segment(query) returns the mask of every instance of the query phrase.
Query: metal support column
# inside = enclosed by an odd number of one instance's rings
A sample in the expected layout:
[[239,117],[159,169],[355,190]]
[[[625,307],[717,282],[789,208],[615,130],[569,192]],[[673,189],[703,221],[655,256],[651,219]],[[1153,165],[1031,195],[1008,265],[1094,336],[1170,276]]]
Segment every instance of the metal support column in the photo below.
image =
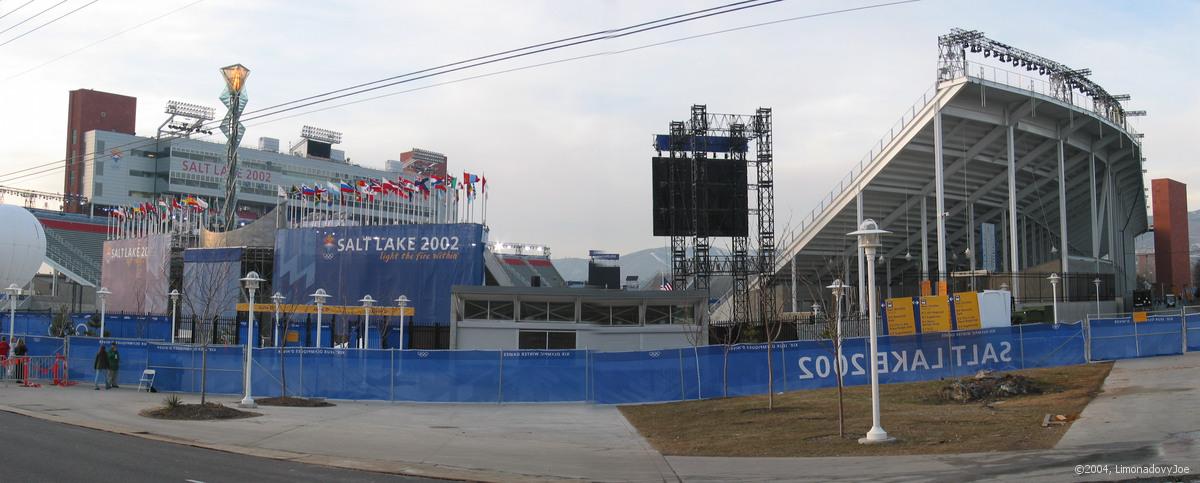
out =
[[1095,265],[1095,272],[1099,274],[1100,230],[1098,214],[1095,168],[1095,154],[1093,150],[1089,154],[1089,174],[1088,178],[1089,182],[1088,189],[1090,209],[1090,221],[1092,245],[1092,255]]
[[[929,271],[928,234],[928,222],[927,197],[922,193],[921,202],[921,272],[920,283],[922,287],[929,281],[930,272]],[[921,295],[926,295],[922,291]]]
[[1014,134],[1014,127],[1011,123],[1007,129],[1006,146],[1007,144],[1008,204],[1009,238],[1009,270],[1013,275],[1010,286],[1015,300],[1019,295],[1019,278],[1015,275],[1020,272],[1020,260],[1025,258],[1019,247],[1028,243],[1021,239],[1023,231],[1018,231],[1018,220],[1016,190],[1016,164]]
[[934,165],[936,198],[935,202],[936,210],[937,250],[938,260],[938,295],[944,295],[947,284],[947,265],[945,216],[945,197],[944,174],[942,121],[939,105],[934,117]]
[[[868,307],[867,299],[866,280],[866,271],[863,247],[858,247],[857,252],[858,284],[859,314],[865,314]],[[864,220],[864,207],[863,192],[859,186],[859,190],[856,196],[856,201],[857,213],[855,229],[857,230]]]
[[1063,295],[1068,294],[1069,287],[1067,275],[1069,271],[1068,238],[1067,204],[1066,195],[1065,167],[1064,148],[1064,140],[1059,138],[1057,148],[1058,170],[1059,192],[1060,247],[1061,273],[1063,277],[1062,281]]

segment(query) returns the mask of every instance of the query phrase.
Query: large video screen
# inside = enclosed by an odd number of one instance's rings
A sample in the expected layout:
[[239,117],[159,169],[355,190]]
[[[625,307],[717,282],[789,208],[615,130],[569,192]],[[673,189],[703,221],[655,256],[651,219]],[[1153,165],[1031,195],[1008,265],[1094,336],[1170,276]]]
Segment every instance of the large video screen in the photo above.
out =
[[320,287],[332,296],[326,304],[360,306],[359,300],[369,294],[379,305],[396,306],[395,299],[404,294],[410,301],[408,306],[415,309],[414,323],[430,325],[450,323],[450,290],[453,285],[483,285],[483,226],[478,224],[428,224],[307,228],[282,230],[277,231],[273,288],[285,296],[288,303],[311,303],[311,294]]

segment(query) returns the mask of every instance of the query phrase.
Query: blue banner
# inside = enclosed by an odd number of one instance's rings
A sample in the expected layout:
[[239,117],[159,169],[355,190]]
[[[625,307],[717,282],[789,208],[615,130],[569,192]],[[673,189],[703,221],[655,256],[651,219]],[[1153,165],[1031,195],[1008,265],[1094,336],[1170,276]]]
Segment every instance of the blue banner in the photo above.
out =
[[382,305],[395,306],[394,300],[403,295],[410,299],[409,306],[415,309],[414,324],[449,325],[450,290],[453,285],[481,285],[483,281],[483,226],[478,224],[408,225],[362,226],[290,229],[277,231],[273,287],[290,303],[310,303],[312,293],[320,287],[332,296],[326,304],[359,306],[358,300],[369,294]]

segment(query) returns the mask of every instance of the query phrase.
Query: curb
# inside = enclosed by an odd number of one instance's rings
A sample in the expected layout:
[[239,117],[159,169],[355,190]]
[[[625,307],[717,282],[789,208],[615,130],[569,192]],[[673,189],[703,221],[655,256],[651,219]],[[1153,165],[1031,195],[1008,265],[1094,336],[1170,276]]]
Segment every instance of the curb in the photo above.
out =
[[225,444],[213,444],[140,431],[131,430],[103,423],[66,420],[54,415],[4,405],[0,405],[0,411],[11,413],[46,421],[161,442],[248,456],[342,469],[456,481],[472,481],[493,483],[582,481],[578,479],[516,474],[500,474],[490,471],[427,464],[358,459]]

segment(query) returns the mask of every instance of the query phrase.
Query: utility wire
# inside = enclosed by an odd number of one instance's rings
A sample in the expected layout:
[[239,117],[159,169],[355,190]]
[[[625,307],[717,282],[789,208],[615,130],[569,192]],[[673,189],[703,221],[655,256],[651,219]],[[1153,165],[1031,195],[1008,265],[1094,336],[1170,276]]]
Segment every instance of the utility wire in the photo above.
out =
[[[253,124],[250,126],[256,126],[291,118],[406,93],[513,72],[596,57],[621,54],[694,39],[800,20],[808,19],[917,2],[921,0],[902,0],[896,1],[828,11],[763,22],[657,42],[615,51],[600,52],[497,71],[414,88],[307,111],[280,118]],[[353,93],[244,119],[245,121],[273,116],[280,113],[357,94]],[[24,174],[0,181],[5,183],[62,169],[61,164],[35,172]],[[0,177],[8,177],[44,166],[65,162],[62,160],[13,172]],[[137,141],[114,147],[114,149],[140,143],[144,146],[153,144],[156,140]],[[89,162],[106,153],[95,153],[85,162]],[[418,80],[427,76],[389,84],[393,85]],[[375,90],[386,86],[381,86],[370,90]],[[178,138],[184,136],[175,136],[170,139]]]
[[50,60],[8,77],[4,81],[6,82],[53,63],[111,39],[156,21],[200,3],[205,0],[195,0],[195,1],[146,20],[133,26],[109,35],[93,42],[63,54]]
[[30,0],[6,13],[2,15],[0,15],[0,19],[2,19],[30,4],[35,0]]
[[63,0],[19,22],[0,32],[0,36],[1,35],[21,25],[62,4],[68,0]]
[[62,15],[42,24],[15,37],[9,39],[0,44],[1,47],[21,38],[44,27],[54,23],[91,5],[99,1],[100,0],[93,0],[85,4],[67,12]]
[[[620,32],[636,28],[642,28],[635,32],[627,32],[618,36],[624,36],[636,33],[698,19],[778,2],[783,0],[770,0],[764,3],[753,3],[759,0],[743,0],[716,7],[709,8],[641,23],[618,29],[610,29],[597,33]],[[22,178],[63,168],[59,163],[65,163],[68,159],[63,159],[7,173],[0,176],[6,179],[0,182],[9,182]],[[556,41],[542,43],[520,49],[515,49],[485,56],[478,58],[491,58],[510,52],[517,52],[547,45],[559,44],[565,41],[598,35],[594,33],[570,37]],[[366,89],[363,92],[433,76],[464,69],[475,65],[465,67],[458,67],[454,69],[425,75],[419,78],[415,78],[393,82],[387,85]],[[302,105],[284,109],[274,113],[261,114],[253,118],[259,118],[324,102],[356,94],[346,94],[333,98],[311,102]],[[138,144],[145,146],[150,144],[140,140],[112,147],[113,150]],[[296,101],[251,111],[245,114],[255,113],[296,102]],[[214,121],[201,125],[201,129],[208,129],[219,125],[219,121]],[[104,153],[93,153],[92,157],[80,161],[88,164]],[[46,166],[53,166],[48,169],[13,177],[19,173],[35,170]],[[541,49],[539,52],[576,45],[576,43]],[[490,61],[477,63],[478,66],[507,59],[494,59]],[[384,79],[359,85],[370,85],[388,80]],[[446,65],[459,65],[471,60],[465,60]],[[415,72],[427,72],[438,68],[421,69]],[[392,79],[412,75],[412,73],[387,78]],[[700,17],[683,18],[701,13],[706,14]],[[673,21],[669,24],[652,26],[665,21]],[[342,92],[353,87],[331,92]],[[176,139],[183,136],[174,136],[167,139]],[[730,7],[737,7],[729,10],[722,10]],[[322,97],[317,95],[309,98]],[[252,118],[242,118],[247,121]],[[520,55],[509,56],[515,57]]]

